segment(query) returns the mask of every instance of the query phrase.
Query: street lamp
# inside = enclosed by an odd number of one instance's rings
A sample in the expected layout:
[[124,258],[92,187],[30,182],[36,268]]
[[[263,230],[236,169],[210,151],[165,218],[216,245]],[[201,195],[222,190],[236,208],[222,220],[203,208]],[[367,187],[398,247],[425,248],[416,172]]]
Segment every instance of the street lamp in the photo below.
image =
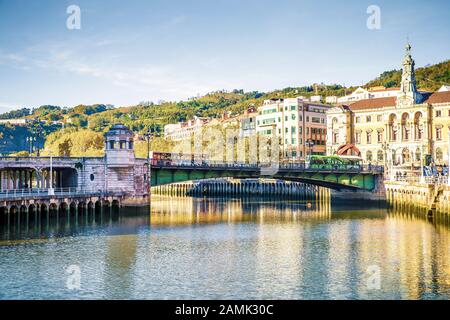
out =
[[30,136],[26,138],[27,143],[29,143],[29,155],[31,155],[33,151],[33,142],[36,142],[36,138],[35,136],[33,137],[34,136]]
[[386,141],[382,143],[382,148],[384,151],[384,160],[385,176],[389,176],[390,172],[390,170],[388,168],[388,155],[387,151],[389,150],[390,146],[388,142]]
[[50,156],[50,186],[48,190],[48,195],[51,196],[55,195],[55,192],[53,186],[53,152],[50,150],[48,150],[48,152]]
[[144,135],[146,139],[147,143],[147,178],[148,188],[150,189],[151,180],[150,175],[151,171],[150,166],[150,145],[152,136],[154,132],[154,131],[153,127],[150,127],[146,133]]
[[36,134],[35,138],[37,142],[37,157],[40,157],[40,153],[39,142],[38,140],[42,131],[42,129],[40,125],[40,122],[39,125],[36,129],[35,134]]

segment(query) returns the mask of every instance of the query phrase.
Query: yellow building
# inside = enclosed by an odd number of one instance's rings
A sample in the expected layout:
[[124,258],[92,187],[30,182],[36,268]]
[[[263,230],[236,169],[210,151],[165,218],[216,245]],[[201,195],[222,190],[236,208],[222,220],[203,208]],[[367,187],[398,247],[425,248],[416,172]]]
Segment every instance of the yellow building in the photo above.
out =
[[438,165],[449,165],[450,121],[450,91],[442,90],[435,92],[421,92],[417,90],[416,85],[414,66],[414,61],[411,56],[411,46],[407,45],[403,62],[401,86],[396,96],[365,99],[346,105],[337,106],[327,111],[327,154],[347,154],[360,155],[366,163],[386,165],[390,168],[406,171],[419,169],[424,159],[431,159]]

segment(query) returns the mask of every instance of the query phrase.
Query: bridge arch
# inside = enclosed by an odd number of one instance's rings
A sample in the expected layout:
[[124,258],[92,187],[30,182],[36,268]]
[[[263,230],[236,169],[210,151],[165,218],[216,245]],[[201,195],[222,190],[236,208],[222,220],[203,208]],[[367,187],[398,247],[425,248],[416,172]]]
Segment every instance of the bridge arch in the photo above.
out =
[[28,209],[26,205],[25,204],[21,204],[23,205],[20,205],[20,213],[22,214],[26,214],[28,211]]
[[96,200],[98,201],[95,201],[94,206],[95,214],[97,214],[97,215],[101,213],[102,209],[102,204],[100,200]]
[[48,210],[49,214],[53,215],[58,214],[58,207],[56,203],[53,203],[49,204]]
[[71,216],[75,216],[77,213],[77,203],[75,201],[71,201],[69,207],[69,213]]
[[87,208],[87,206],[85,202],[84,201],[80,201],[79,203],[78,201],[78,214],[84,214]]
[[41,213],[46,214],[48,213],[48,206],[44,203],[43,202],[40,206],[40,209]]
[[67,202],[63,201],[62,201],[59,206],[59,212],[65,214],[68,212],[68,206]]
[[36,205],[34,204],[30,204],[28,207],[28,211],[31,215],[32,214],[36,213]]
[[94,213],[95,206],[93,201],[92,200],[88,202],[87,207],[88,214],[90,214]]

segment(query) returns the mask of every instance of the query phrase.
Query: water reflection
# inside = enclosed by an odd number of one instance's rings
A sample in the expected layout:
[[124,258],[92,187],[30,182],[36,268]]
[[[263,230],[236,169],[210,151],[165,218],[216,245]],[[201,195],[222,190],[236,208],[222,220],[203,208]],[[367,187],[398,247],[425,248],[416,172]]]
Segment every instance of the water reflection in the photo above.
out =
[[[447,216],[437,216],[430,221],[423,212],[387,210],[378,208],[361,210],[332,206],[323,200],[310,203],[275,199],[204,199],[153,197],[151,212],[125,208],[119,213],[72,217],[44,217],[40,220],[19,220],[2,227],[0,245],[0,298],[60,298],[163,299],[167,298],[182,299],[356,299],[450,299],[450,225]],[[72,264],[79,265],[83,271],[82,290],[73,292],[65,288],[65,269]],[[380,269],[381,288],[374,290],[368,287],[368,269],[375,265]]]
[[331,218],[331,206],[329,202],[322,202],[318,201],[308,202],[302,202],[289,200],[248,198],[236,198],[238,199],[220,198],[211,199],[207,198],[194,198],[180,197],[173,201],[165,201],[165,197],[154,197],[152,203],[150,220],[151,226],[168,226],[202,224],[231,223],[246,222],[269,223],[285,223],[310,220],[320,222]]

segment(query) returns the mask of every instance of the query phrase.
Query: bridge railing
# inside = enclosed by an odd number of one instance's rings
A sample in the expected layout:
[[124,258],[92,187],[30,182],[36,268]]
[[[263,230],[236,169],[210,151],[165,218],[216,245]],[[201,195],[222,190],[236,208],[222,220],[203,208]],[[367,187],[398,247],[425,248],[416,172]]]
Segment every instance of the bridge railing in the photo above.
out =
[[154,166],[180,168],[212,168],[235,169],[257,169],[270,167],[274,167],[279,169],[303,171],[340,172],[352,172],[357,173],[361,172],[378,173],[384,173],[384,167],[371,165],[351,166],[342,167],[336,166],[332,166],[324,168],[306,165],[305,163],[283,163],[272,165],[268,164],[252,163],[226,162],[211,161],[205,162],[179,163],[165,160],[159,160],[157,161],[153,160],[151,164]]
[[411,183],[422,183],[440,185],[449,183],[449,177],[447,176],[426,176],[422,177],[418,176],[395,176],[391,178],[387,176],[389,182],[390,181],[404,182]]
[[4,190],[0,191],[0,199],[11,199],[31,197],[44,197],[49,196],[64,197],[89,195],[91,196],[101,194],[101,192],[97,192],[88,190],[84,190],[76,187],[67,187],[65,188],[54,188],[52,193],[49,188],[20,189]]

